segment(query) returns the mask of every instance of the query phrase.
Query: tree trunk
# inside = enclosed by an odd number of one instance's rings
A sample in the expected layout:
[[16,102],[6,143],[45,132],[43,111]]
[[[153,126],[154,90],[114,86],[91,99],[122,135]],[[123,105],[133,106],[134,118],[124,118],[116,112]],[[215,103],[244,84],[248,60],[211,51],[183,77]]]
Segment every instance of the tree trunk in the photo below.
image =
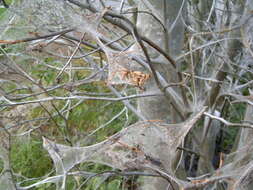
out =
[[[163,48],[167,52],[169,52],[172,57],[179,55],[183,46],[184,32],[184,27],[181,21],[179,13],[181,7],[183,2],[182,0],[175,1],[173,0],[142,0],[144,1],[139,1],[138,6],[139,11],[148,11],[152,13],[156,18],[158,18],[165,27],[167,31],[165,31],[160,23],[155,19],[151,16],[147,14],[139,14],[137,21],[137,26],[138,30],[141,34],[155,42],[158,46]],[[180,120],[178,116],[171,105],[169,100],[164,97],[159,98],[157,97],[147,97],[149,98],[138,99],[138,110],[149,120],[162,120],[166,122],[179,122]],[[157,52],[151,48],[148,48],[149,54],[152,59],[154,67],[164,76],[168,83],[173,82],[179,82],[174,68]],[[142,189],[149,190],[162,190],[167,188],[168,182],[162,179],[143,178],[144,182]],[[160,91],[154,79],[153,79],[148,82],[145,88],[146,92],[148,93]],[[171,159],[173,158],[167,157],[166,150],[156,151],[154,152],[160,152],[159,156],[161,160]],[[171,174],[173,174],[173,171],[165,171]]]

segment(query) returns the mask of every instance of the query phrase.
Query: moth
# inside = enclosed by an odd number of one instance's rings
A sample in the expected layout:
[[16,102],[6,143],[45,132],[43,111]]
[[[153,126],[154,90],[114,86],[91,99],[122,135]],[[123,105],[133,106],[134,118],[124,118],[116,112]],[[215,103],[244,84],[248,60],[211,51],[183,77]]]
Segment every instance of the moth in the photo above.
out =
[[131,84],[141,89],[142,90],[144,90],[143,86],[145,83],[151,76],[150,74],[143,73],[139,71],[133,71],[125,69],[122,69],[120,72],[120,73],[122,80],[126,80]]

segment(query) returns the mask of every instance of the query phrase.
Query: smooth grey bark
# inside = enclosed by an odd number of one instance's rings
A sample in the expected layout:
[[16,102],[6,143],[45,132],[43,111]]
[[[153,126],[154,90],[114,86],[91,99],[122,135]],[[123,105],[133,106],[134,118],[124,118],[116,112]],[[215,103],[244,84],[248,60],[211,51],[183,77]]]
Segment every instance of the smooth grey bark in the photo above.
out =
[[[179,12],[183,2],[183,0],[173,1],[175,0],[141,0],[138,4],[138,11],[149,11],[163,23],[167,31],[164,30],[160,23],[155,20],[152,16],[145,14],[139,14],[137,21],[137,27],[139,32],[143,35],[156,43],[160,47],[161,47],[173,57],[179,55],[183,47],[184,31],[184,27],[181,21],[180,16],[181,12]],[[164,97],[159,98],[155,97],[156,98],[146,98],[138,100],[138,110],[149,120],[162,120],[168,122],[179,122],[180,120],[178,116],[173,109],[168,99]],[[149,48],[149,54],[153,61],[153,65],[157,71],[161,73],[164,78],[169,82],[178,82],[178,80],[175,69],[157,52]],[[159,179],[143,178],[143,184],[142,189],[149,190],[161,190],[169,188],[168,186],[168,182],[163,179]],[[154,79],[151,79],[145,87],[146,92],[155,92],[160,91]],[[156,150],[150,150],[158,153],[159,158],[162,160],[172,160],[173,158],[166,157],[167,150],[157,146]],[[166,172],[173,174],[168,164]],[[150,144],[152,144],[152,140],[150,140]]]
[[[240,159],[241,155],[240,150],[249,146],[252,146],[253,140],[253,130],[251,129],[242,129],[238,146],[238,155],[239,156],[235,157],[235,160]],[[243,184],[243,181],[242,183],[243,187],[242,190],[252,190],[253,188],[253,177],[252,170],[249,174],[248,172],[247,180],[246,184]],[[244,120],[252,122],[253,120],[253,107],[252,105],[248,105],[246,110]],[[247,163],[251,161],[253,157],[253,153],[251,152],[247,152],[247,155],[244,155],[245,157],[240,164],[242,165]],[[240,166],[239,164],[238,166]]]
[[[178,20],[170,34],[164,32],[163,27],[152,16],[145,14],[139,14],[137,22],[137,27],[140,33],[146,37],[154,41],[157,45],[165,50],[170,52],[172,57],[174,57],[179,54],[183,46],[183,36],[184,28],[181,22],[181,19]],[[178,11],[179,11],[183,1],[177,1],[175,4],[175,1],[153,0],[147,0],[138,2],[138,7],[139,11],[149,11],[161,21],[168,31],[170,30],[172,24],[178,16]],[[154,119],[168,121],[176,121],[169,113],[173,112],[168,99],[164,98],[156,99],[158,98],[146,98],[138,102],[140,112],[147,118],[151,120]],[[176,72],[174,68],[156,51],[149,48],[149,55],[152,59],[154,63],[153,64],[156,70],[160,72],[165,78],[169,82],[177,82]],[[159,90],[153,78],[146,86],[146,91],[149,92],[159,91]]]
[[[252,141],[253,134],[253,130],[252,129],[248,129],[244,128],[245,129],[242,129],[240,136],[239,144],[238,145],[238,149],[242,148],[244,146],[250,144],[248,143]],[[251,105],[247,105],[247,108],[245,114],[244,120],[247,121],[252,122],[253,120],[253,106]]]
[[[241,4],[245,4],[245,8],[244,12],[243,21],[245,22],[243,26],[242,25],[242,30],[239,32],[243,32],[242,35],[244,38],[244,40],[252,41],[253,39],[252,29],[253,23],[252,25],[253,20],[252,16],[249,17],[250,12],[253,8],[253,2],[250,0],[245,0],[247,1]],[[240,138],[238,146],[238,150],[239,149],[248,144],[252,138],[253,136],[253,132],[252,130],[243,128],[241,131]],[[244,121],[249,121],[249,122],[253,120],[253,108],[251,105],[247,105],[247,109],[246,109]],[[249,50],[246,49],[244,53],[244,60],[251,60],[249,64],[252,64],[252,60],[251,59],[252,57]],[[234,46],[234,49],[238,50],[236,43]],[[252,91],[249,91],[251,97],[253,95]],[[231,50],[231,54],[233,53]]]
[[[213,121],[206,117],[204,121],[203,128],[201,129],[195,130],[195,133],[201,136],[200,142],[193,141],[192,149],[196,151],[201,153],[202,157],[199,158],[198,165],[198,169],[197,174],[202,175],[207,173],[213,170],[212,159],[214,155],[216,144],[214,140],[218,134],[220,129],[220,125],[218,121]],[[214,0],[209,0],[195,1],[191,0],[193,6],[189,7],[189,11],[196,17],[191,19],[191,23],[192,23],[196,32],[200,32],[206,29],[205,23],[207,22],[213,1]],[[209,75],[213,69],[213,65],[209,70],[206,68],[202,69],[205,61],[204,54],[203,52],[196,52],[192,57],[195,67],[193,72],[200,76],[204,76],[208,73]],[[205,82],[199,80],[195,80],[195,83],[198,88],[195,88],[197,97],[204,98],[206,95],[206,89]],[[219,111],[213,111],[212,107],[214,103],[210,104],[205,104],[211,107],[207,111],[213,113],[215,115],[219,115]],[[197,37],[194,41],[194,46],[200,46],[203,42]],[[193,161],[195,159],[195,155],[191,155]],[[214,59],[209,61],[214,62]],[[209,64],[214,65],[216,64]]]
[[[216,144],[215,145],[215,140],[220,128],[219,122],[211,121],[211,123],[205,123],[202,136],[201,147],[201,154],[205,156],[200,158],[198,165],[198,175],[202,175],[209,172],[213,170],[212,163],[211,163],[213,158]],[[223,57],[225,57],[226,62],[221,62],[219,66],[220,70],[215,77],[218,81],[223,81],[226,79],[227,73],[222,71],[229,71],[229,63],[234,61],[236,57],[242,50],[242,43],[237,39],[241,37],[241,33],[240,28],[237,28],[228,33],[228,37],[234,40],[229,40],[224,48],[227,54]],[[225,89],[227,85],[214,84],[210,92],[206,103],[210,108],[209,112],[215,112],[214,109],[220,108],[219,104],[218,104],[221,100],[218,101],[219,95],[222,91],[222,85]],[[234,13],[235,12],[238,14],[243,14],[245,2],[244,4],[241,0],[240,2],[236,3],[232,8]],[[240,25],[242,19],[236,15],[232,15],[230,26],[230,28]],[[202,9],[206,11],[206,8]]]
[[3,162],[3,166],[4,166],[2,171],[0,174],[0,190],[16,190],[16,187],[12,173],[12,170],[10,162],[11,162],[10,157],[10,134],[3,128],[5,127],[3,123],[0,120],[0,158]]
[[[252,43],[253,37],[252,31],[253,23],[252,25],[253,20],[252,16],[253,15],[249,16],[251,11],[253,10],[253,1],[251,0],[246,0],[244,15],[243,14],[244,20],[247,19],[246,23],[245,24],[242,29],[242,34],[244,38],[244,43],[245,41],[251,43]],[[234,160],[238,160],[241,156],[240,150],[249,146],[252,146],[253,140],[253,130],[244,128],[241,131],[237,148],[238,153]],[[249,122],[253,122],[253,106],[248,104],[245,113],[244,117],[244,121]],[[243,184],[243,190],[252,190],[253,188],[253,181],[252,170],[248,175],[246,184]],[[247,64],[252,64],[252,55],[249,49],[247,48],[246,49],[244,53],[244,60],[246,60]],[[240,164],[242,165],[249,162],[253,159],[253,155],[252,152],[247,152],[247,154],[243,160]],[[249,91],[250,96],[253,96],[252,87]],[[247,47],[247,43],[245,46]]]

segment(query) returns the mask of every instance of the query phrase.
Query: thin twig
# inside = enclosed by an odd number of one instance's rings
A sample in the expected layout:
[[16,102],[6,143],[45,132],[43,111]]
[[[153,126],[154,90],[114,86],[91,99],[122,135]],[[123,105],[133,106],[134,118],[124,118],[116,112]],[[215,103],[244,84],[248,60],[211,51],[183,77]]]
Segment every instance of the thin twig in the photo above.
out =
[[146,97],[155,96],[165,96],[161,93],[152,93],[148,94],[144,94],[132,95],[124,97],[117,98],[103,97],[95,97],[83,96],[79,96],[61,97],[54,97],[42,98],[38,100],[34,100],[22,102],[13,102],[10,104],[1,104],[0,107],[13,106],[29,104],[34,103],[38,103],[51,101],[56,100],[81,100],[79,99],[86,100],[93,100],[110,101],[119,101],[133,99]]
[[53,32],[50,34],[43,35],[41,36],[34,37],[24,38],[24,39],[9,41],[11,40],[0,40],[0,44],[14,44],[27,42],[36,40],[43,39],[55,36],[64,34],[68,33],[72,31],[74,31],[73,27],[72,29],[68,29],[57,32]]
[[227,126],[234,127],[250,128],[252,128],[253,130],[253,125],[249,124],[235,123],[230,122],[220,117],[212,115],[206,112],[203,114],[213,119],[220,121]]
[[72,54],[69,58],[67,62],[63,67],[61,71],[60,71],[56,77],[57,82],[66,68],[70,63],[72,59],[77,52],[85,35],[85,33],[84,33],[75,49]]

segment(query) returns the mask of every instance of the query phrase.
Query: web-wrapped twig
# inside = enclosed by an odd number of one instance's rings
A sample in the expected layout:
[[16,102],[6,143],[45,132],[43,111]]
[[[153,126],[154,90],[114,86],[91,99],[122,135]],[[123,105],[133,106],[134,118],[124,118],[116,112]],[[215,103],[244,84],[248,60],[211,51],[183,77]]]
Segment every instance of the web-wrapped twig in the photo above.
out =
[[[201,117],[206,108],[203,109],[185,122],[180,124],[169,124],[158,122],[146,121],[148,122],[139,122],[128,127],[122,130],[118,133],[110,137],[106,140],[100,143],[91,146],[83,147],[71,147],[54,143],[48,139],[44,138],[44,147],[49,153],[54,162],[58,176],[62,176],[61,181],[63,186],[67,173],[76,165],[85,162],[91,162],[100,163],[122,170],[142,170],[149,169],[157,171],[161,171],[166,173],[172,171],[172,166],[171,159],[167,160],[162,160],[158,158],[162,155],[160,154],[165,154],[172,159],[176,154],[177,148],[190,130]],[[174,179],[173,174],[168,173],[167,175],[170,176],[171,180],[182,185],[181,182]],[[150,146],[150,141],[152,141],[152,146]]]

